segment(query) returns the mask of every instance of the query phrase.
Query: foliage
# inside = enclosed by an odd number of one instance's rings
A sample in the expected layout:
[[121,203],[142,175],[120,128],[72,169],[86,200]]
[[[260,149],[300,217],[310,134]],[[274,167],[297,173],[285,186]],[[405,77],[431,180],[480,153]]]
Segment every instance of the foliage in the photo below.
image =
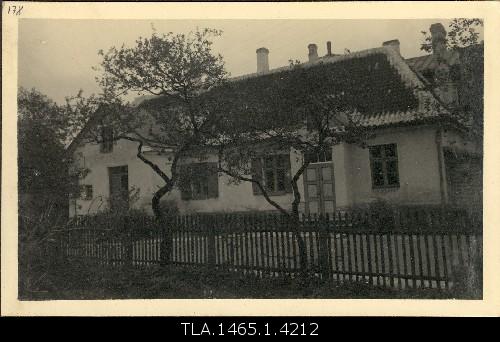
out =
[[[65,145],[72,137],[73,116],[69,115],[65,107],[57,104],[45,95],[33,88],[29,90],[19,87],[18,92],[18,169],[19,203],[19,262],[20,296],[38,290],[46,285],[47,277],[51,262],[50,245],[53,237],[51,231],[55,227],[62,224],[67,219],[68,211],[68,194],[77,190],[68,171],[72,162],[72,156],[67,153]],[[84,170],[74,170],[77,175]]]
[[351,105],[340,93],[332,95],[328,80],[330,76],[321,69],[307,68],[293,64],[290,72],[281,73],[267,82],[263,81],[259,83],[260,87],[247,87],[248,83],[243,87],[226,87],[226,93],[218,97],[225,101],[237,99],[238,103],[227,105],[228,109],[233,108],[227,115],[221,133],[217,142],[220,170],[240,181],[249,181],[257,184],[268,201],[285,215],[291,214],[267,196],[263,185],[254,178],[247,177],[252,174],[251,163],[253,158],[278,151],[289,153],[292,149],[299,152],[296,157],[300,167],[291,179],[294,195],[294,202],[292,207],[297,206],[300,201],[300,193],[297,186],[297,181],[309,163],[300,155],[330,151],[333,146],[343,141],[353,143],[362,141],[365,132],[358,123],[359,116]]
[[65,129],[67,125],[67,121],[60,107],[52,100],[34,88],[29,90],[22,87],[18,88],[18,118],[21,124],[36,124],[52,134],[51,138],[53,142],[64,143],[65,133]]
[[54,259],[55,255],[52,254],[55,238],[53,231],[64,224],[65,218],[60,216],[55,217],[53,204],[44,206],[44,211],[34,218],[23,216],[19,216],[18,235],[18,254],[19,268],[18,266],[19,286],[18,290],[20,298],[29,297],[38,292],[46,290],[51,286],[50,272],[55,260]]
[[62,216],[67,215],[67,209],[68,193],[74,190],[70,181],[68,170],[72,158],[66,154],[64,144],[67,138],[68,121],[62,108],[42,93],[35,89],[28,90],[21,87],[18,90],[18,176],[19,204],[19,216],[25,218],[37,218],[50,212],[50,219],[55,220]]
[[[476,18],[471,19],[463,18],[455,18],[450,22],[447,37],[447,49],[457,49],[479,43],[479,28],[483,26],[483,20]],[[430,35],[427,31],[421,31],[424,37],[424,40],[421,45],[421,50],[428,52],[432,52],[432,39]]]
[[[450,75],[457,86],[458,96],[458,103],[450,108],[463,123],[469,127],[469,133],[474,137],[482,137],[483,133],[484,117],[484,46],[483,41],[479,41],[480,35],[483,25],[483,20],[475,18],[471,19],[459,18],[455,18],[450,22],[446,39],[446,48],[459,55],[459,63],[450,67]],[[421,45],[421,50],[428,52],[432,52],[432,37],[428,32],[422,31],[424,39]]]
[[459,109],[470,116],[471,120],[471,131],[477,133],[482,137],[484,126],[484,46],[480,44],[468,47],[461,50],[460,61],[461,59],[460,82],[458,87],[459,103]]
[[105,211],[113,215],[121,216],[125,216],[137,212],[143,212],[137,209],[133,209],[140,198],[140,188],[133,186],[128,189],[128,193],[125,201],[120,201],[116,199],[112,200],[110,197],[106,198],[107,205]]
[[[359,118],[350,102],[346,100],[345,92],[332,93],[330,74],[324,72],[323,67],[304,67],[293,62],[289,71],[245,82],[243,86],[227,85],[224,89],[214,92],[227,109],[225,111],[224,124],[215,143],[218,153],[219,171],[227,174],[237,182],[250,182],[259,189],[266,201],[291,221],[294,232],[294,237],[298,243],[302,276],[306,280],[308,270],[306,248],[303,238],[298,232],[299,224],[299,205],[301,201],[301,193],[297,183],[310,162],[303,155],[330,152],[333,146],[342,142],[361,143],[366,132],[358,123]],[[288,157],[291,151],[296,151],[295,157],[299,168],[288,178],[294,194],[290,210],[274,200],[254,168],[253,159],[283,151]]]
[[161,215],[165,218],[173,218],[177,215],[179,214],[179,210],[177,204],[175,200],[165,200],[160,202],[160,210],[161,210],[163,214]]
[[169,33],[160,35],[154,32],[150,38],[139,37],[134,48],[128,48],[123,46],[119,49],[112,47],[106,54],[102,50],[98,53],[103,57],[102,67],[105,73],[98,80],[103,88],[115,94],[133,91],[155,95],[173,96],[185,100],[193,96],[194,92],[205,89],[209,89],[224,80],[226,75],[222,55],[213,55],[211,37],[219,37],[223,32],[207,28],[191,32],[187,35]]
[[[68,161],[60,157],[64,155],[64,147],[57,140],[54,135],[52,130],[46,127],[45,124],[31,121],[20,120],[18,127],[18,163],[19,191],[25,193],[38,193],[46,191],[53,192],[61,187],[61,177],[64,178],[65,170]],[[64,188],[59,190],[64,192]]]
[[95,214],[82,216],[90,220],[96,220],[96,222],[107,222],[106,226],[112,225],[112,228],[116,228],[121,227],[121,219],[125,217],[141,219],[142,218],[148,218],[152,217],[143,209],[131,208],[126,208],[124,207],[120,210],[112,210],[108,209],[97,212]]

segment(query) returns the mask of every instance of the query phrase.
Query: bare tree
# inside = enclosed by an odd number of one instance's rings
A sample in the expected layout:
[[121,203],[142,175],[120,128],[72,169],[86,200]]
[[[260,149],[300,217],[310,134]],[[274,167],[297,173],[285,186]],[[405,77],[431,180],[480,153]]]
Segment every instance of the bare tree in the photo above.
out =
[[[102,75],[98,79],[107,97],[116,99],[129,92],[135,92],[157,96],[157,98],[145,102],[137,107],[129,106],[119,106],[121,111],[112,111],[114,115],[105,112],[111,107],[100,108],[103,114],[102,125],[113,127],[113,140],[122,139],[137,142],[137,157],[161,177],[164,183],[154,194],[152,201],[152,208],[156,217],[161,217],[160,201],[163,196],[170,192],[179,181],[178,165],[180,160],[191,153],[194,147],[202,145],[207,134],[213,129],[216,118],[202,101],[198,100],[198,95],[223,83],[227,76],[222,56],[213,53],[211,38],[221,36],[221,31],[210,29],[204,29],[186,34],[158,34],[154,32],[150,38],[139,38],[134,47],[111,48],[108,52],[99,51],[103,59],[101,66]],[[170,175],[158,165],[143,154],[144,145],[168,152],[172,159]]]

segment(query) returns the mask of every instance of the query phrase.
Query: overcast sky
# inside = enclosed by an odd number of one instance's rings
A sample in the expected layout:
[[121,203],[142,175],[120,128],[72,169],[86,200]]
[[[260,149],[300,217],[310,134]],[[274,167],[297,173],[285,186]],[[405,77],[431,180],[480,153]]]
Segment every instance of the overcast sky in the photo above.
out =
[[326,41],[332,41],[333,53],[343,53],[345,48],[355,51],[381,46],[383,41],[399,38],[401,45],[401,54],[406,58],[417,56],[424,54],[420,49],[422,38],[421,30],[427,30],[432,23],[441,22],[447,27],[448,21],[438,19],[420,20],[159,20],[70,20],[20,19],[19,24],[19,85],[28,88],[34,87],[58,102],[64,101],[64,97],[75,93],[82,88],[85,95],[100,92],[95,79],[97,73],[91,69],[100,63],[100,58],[97,53],[101,48],[106,51],[113,46],[132,46],[139,36],[150,36],[152,32],[152,23],[158,32],[186,33],[197,28],[211,27],[223,30],[223,35],[214,41],[214,50],[222,54],[226,63],[226,69],[234,76],[256,72],[256,48],[265,47],[270,50],[269,58],[270,69],[286,65],[289,59],[307,61],[307,45],[315,42],[318,46],[319,56],[326,54]]

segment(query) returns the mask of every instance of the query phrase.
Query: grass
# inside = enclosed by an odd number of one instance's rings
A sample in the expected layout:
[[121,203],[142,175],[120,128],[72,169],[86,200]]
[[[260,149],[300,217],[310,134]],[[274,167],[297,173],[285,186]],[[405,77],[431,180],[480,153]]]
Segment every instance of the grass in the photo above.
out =
[[433,290],[399,290],[372,286],[360,283],[322,282],[318,279],[312,279],[305,285],[298,280],[287,277],[269,278],[258,278],[254,276],[228,272],[209,270],[205,267],[160,266],[142,267],[113,267],[93,266],[72,262],[72,265],[65,265],[50,273],[36,291],[27,292],[20,295],[20,300],[80,300],[103,299],[158,299],[171,298],[194,299],[209,299],[213,298],[230,299],[257,298],[261,299],[340,298],[366,299],[371,298],[388,299],[409,298],[413,299],[428,298],[438,299],[449,298],[463,298],[463,295]]

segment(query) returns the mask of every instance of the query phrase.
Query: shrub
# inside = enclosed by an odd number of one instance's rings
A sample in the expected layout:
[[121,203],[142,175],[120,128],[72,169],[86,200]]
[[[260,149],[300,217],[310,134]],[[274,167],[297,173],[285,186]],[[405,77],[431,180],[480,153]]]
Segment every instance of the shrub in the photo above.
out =
[[378,198],[370,203],[368,208],[371,219],[374,224],[378,227],[384,229],[390,229],[394,227],[394,207],[386,201],[382,199]]
[[31,299],[35,293],[45,290],[50,287],[50,272],[54,266],[55,262],[55,256],[54,252],[56,231],[64,226],[64,217],[54,217],[51,212],[51,208],[47,208],[36,218],[30,218],[19,215],[18,228],[18,260],[19,264],[18,273],[18,295],[20,299]]
[[175,217],[175,216],[179,214],[179,210],[177,204],[174,200],[166,200],[160,202],[160,209],[162,213],[163,217],[167,218],[165,219],[170,219]]

